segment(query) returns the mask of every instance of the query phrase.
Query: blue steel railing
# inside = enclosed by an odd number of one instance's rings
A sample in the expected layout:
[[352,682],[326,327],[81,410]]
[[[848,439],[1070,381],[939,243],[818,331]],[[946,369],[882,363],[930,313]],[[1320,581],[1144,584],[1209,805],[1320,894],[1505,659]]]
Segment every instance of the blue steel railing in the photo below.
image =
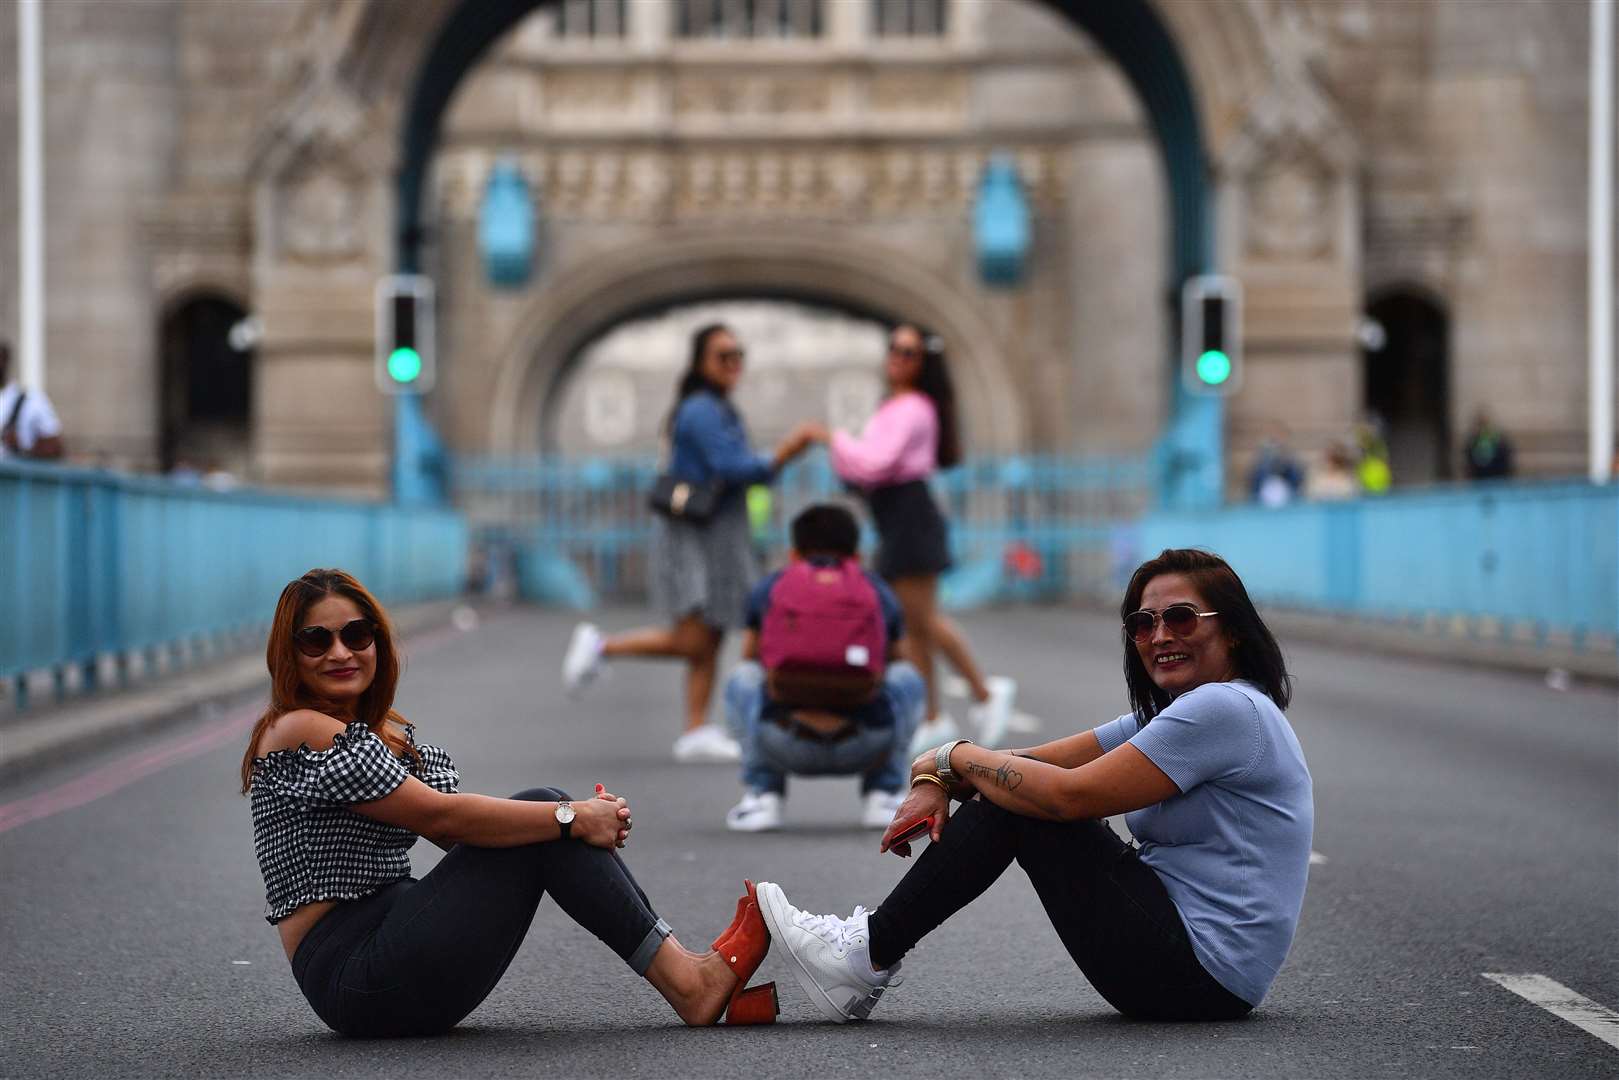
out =
[[[1114,587],[1120,526],[1138,519],[1147,507],[1150,468],[1144,459],[1080,459],[1030,455],[976,459],[937,478],[934,488],[952,521],[952,537],[958,569],[945,583],[946,599],[963,605],[996,599],[1047,597]],[[513,561],[525,596],[587,607],[598,600],[637,601],[646,593],[646,551],[653,519],[645,499],[659,468],[651,459],[461,458],[453,463],[451,474],[455,503],[467,513],[480,546]],[[807,503],[846,494],[823,452],[815,452],[788,467],[772,487],[767,521],[755,533],[768,558],[779,558],[787,547],[787,524]]]
[[1525,643],[1566,645],[1579,650],[1612,651],[1619,640],[1619,487],[1613,484],[1492,482],[1336,502],[1297,504],[1274,510],[1246,506],[1204,514],[1155,514],[1142,521],[1135,552],[1144,559],[1167,547],[1196,546],[1216,551],[1230,562],[1256,600],[1284,606],[1413,623],[1436,629]]
[[122,673],[129,658],[263,632],[284,584],[311,567],[340,567],[353,573],[386,604],[457,596],[465,583],[469,535],[463,518],[449,511],[290,496],[254,490],[215,492],[157,479],[81,469],[0,462],[0,679],[15,678],[21,693],[28,671],[55,671],[60,689],[64,668],[78,666],[93,684],[102,659],[115,659]]

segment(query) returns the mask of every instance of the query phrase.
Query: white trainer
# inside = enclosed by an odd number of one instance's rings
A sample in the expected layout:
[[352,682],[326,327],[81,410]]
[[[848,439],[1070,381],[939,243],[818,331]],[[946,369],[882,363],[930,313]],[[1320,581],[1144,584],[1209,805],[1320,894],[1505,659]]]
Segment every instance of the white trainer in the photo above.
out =
[[754,832],[771,831],[781,828],[784,818],[784,800],[781,794],[773,792],[759,792],[751,790],[745,792],[741,800],[726,815],[727,829],[740,832]]
[[603,667],[603,647],[605,639],[598,627],[591,623],[581,622],[575,628],[563,661],[562,674],[565,688],[569,695],[576,697],[582,694],[585,687],[599,675]]
[[833,1022],[844,1023],[852,1019],[866,1019],[888,987],[900,985],[898,962],[880,973],[870,965],[868,912],[858,905],[848,919],[804,912],[789,904],[778,884],[762,882],[756,888],[762,914],[774,942],[785,947],[799,984],[822,1014]]
[[741,761],[741,748],[737,741],[714,724],[704,724],[682,734],[673,744],[672,751],[675,761],[679,763],[735,763]]
[[864,796],[861,822],[863,827],[873,829],[887,829],[905,798],[905,793],[878,791],[871,791]]
[[969,712],[969,719],[975,729],[978,745],[989,748],[998,747],[1005,738],[1010,724],[1017,687],[1015,680],[1001,676],[992,676],[985,681],[990,695],[987,701],[972,706]]
[[956,723],[948,713],[941,712],[935,715],[931,720],[925,721],[918,726],[913,736],[908,753],[914,758],[926,750],[934,748],[960,736]]

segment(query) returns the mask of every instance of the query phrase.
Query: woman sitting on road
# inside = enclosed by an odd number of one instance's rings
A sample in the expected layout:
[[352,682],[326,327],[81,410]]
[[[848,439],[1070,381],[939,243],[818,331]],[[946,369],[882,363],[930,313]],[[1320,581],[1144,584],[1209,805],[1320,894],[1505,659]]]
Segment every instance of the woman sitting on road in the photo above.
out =
[[[1313,826],[1312,782],[1298,741],[1283,715],[1291,690],[1281,651],[1230,566],[1207,551],[1165,550],[1135,571],[1122,605],[1126,685],[1133,712],[1095,729],[1023,751],[995,752],[957,739],[917,758],[912,767],[913,790],[884,837],[881,849],[908,856],[909,846],[893,840],[904,824],[932,814],[931,845],[874,913],[858,907],[849,919],[808,914],[788,903],[779,885],[760,883],[758,895],[769,930],[789,951],[800,983],[826,1017],[839,1022],[868,1015],[913,945],[986,890],[1015,859],[1028,875],[1065,947],[1096,990],[1125,1016],[1157,1020],[1239,1019],[1261,1002],[1290,949],[1304,896]],[[1122,813],[1139,848],[1122,842],[1101,819]],[[951,819],[950,797],[966,799]]]
[[[311,570],[282,590],[267,644],[272,702],[254,729],[241,766],[242,792],[251,795],[256,853],[267,885],[267,920],[277,926],[299,986],[321,1020],[341,1034],[361,1036],[424,1035],[446,1032],[475,1008],[498,982],[527,932],[542,895],[549,890],[562,908],[657,989],[687,1024],[771,1022],[776,1014],[773,986],[741,990],[769,948],[750,882],[734,921],[709,953],[692,953],[678,943],[614,849],[626,846],[633,824],[626,801],[599,789],[591,800],[575,803],[555,788],[533,788],[506,799],[457,793],[459,774],[445,750],[415,741],[414,728],[391,708],[400,665],[389,622],[379,604],[354,578],[339,570]],[[424,879],[411,879],[408,849],[423,835],[449,852]]]

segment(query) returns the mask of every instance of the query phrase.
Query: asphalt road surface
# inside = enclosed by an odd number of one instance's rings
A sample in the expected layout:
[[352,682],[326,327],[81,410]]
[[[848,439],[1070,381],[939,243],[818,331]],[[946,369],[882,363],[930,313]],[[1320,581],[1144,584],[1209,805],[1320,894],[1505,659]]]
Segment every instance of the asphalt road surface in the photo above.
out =
[[[1092,991],[1059,945],[1030,887],[1015,867],[983,898],[924,942],[906,961],[906,980],[864,1024],[822,1024],[778,957],[767,958],[761,976],[779,979],[784,1013],[774,1028],[685,1030],[651,989],[547,901],[503,982],[455,1034],[434,1040],[352,1041],[326,1031],[300,996],[263,909],[247,805],[234,786],[251,702],[237,701],[186,724],[12,784],[0,796],[0,1072],[7,1076],[631,1077],[916,1076],[1408,1076],[1615,1077],[1619,1072],[1619,1023],[1588,1013],[1607,1041],[1485,977],[1485,972],[1541,976],[1609,1010],[1619,1008],[1619,730],[1612,687],[1551,690],[1537,678],[1282,642],[1299,681],[1291,716],[1316,780],[1316,861],[1294,950],[1263,1006],[1242,1023],[1166,1026],[1123,1021]],[[860,829],[854,780],[797,781],[788,796],[789,830],[755,837],[728,834],[722,816],[739,790],[731,767],[671,765],[678,677],[672,665],[621,665],[580,704],[562,698],[556,667],[571,621],[554,613],[488,612],[475,631],[429,630],[410,640],[399,704],[424,737],[453,751],[468,791],[502,794],[543,783],[586,794],[598,780],[631,797],[638,818],[629,863],[685,942],[701,946],[729,921],[742,876],[779,881],[801,907],[846,914],[856,902],[875,907],[908,864],[876,852],[877,834]],[[1124,711],[1116,628],[1101,614],[1043,608],[972,615],[965,624],[987,666],[1020,679],[1020,704],[1054,736],[1097,724]],[[438,851],[420,843],[416,872],[428,870]],[[605,619],[614,628],[636,620],[629,611]]]

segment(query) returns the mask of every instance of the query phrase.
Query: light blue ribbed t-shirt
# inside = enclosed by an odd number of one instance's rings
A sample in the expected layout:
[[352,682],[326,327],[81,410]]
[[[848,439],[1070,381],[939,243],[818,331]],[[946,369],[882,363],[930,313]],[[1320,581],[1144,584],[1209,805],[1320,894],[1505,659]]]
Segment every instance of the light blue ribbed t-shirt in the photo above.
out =
[[1129,741],[1174,782],[1182,794],[1124,816],[1127,826],[1140,845],[1141,859],[1158,873],[1182,918],[1199,961],[1222,986],[1249,1003],[1259,1005],[1290,949],[1306,889],[1313,825],[1312,782],[1298,740],[1280,709],[1255,685],[1244,680],[1204,684],[1179,696],[1140,730],[1132,713],[1093,730],[1105,752]]

